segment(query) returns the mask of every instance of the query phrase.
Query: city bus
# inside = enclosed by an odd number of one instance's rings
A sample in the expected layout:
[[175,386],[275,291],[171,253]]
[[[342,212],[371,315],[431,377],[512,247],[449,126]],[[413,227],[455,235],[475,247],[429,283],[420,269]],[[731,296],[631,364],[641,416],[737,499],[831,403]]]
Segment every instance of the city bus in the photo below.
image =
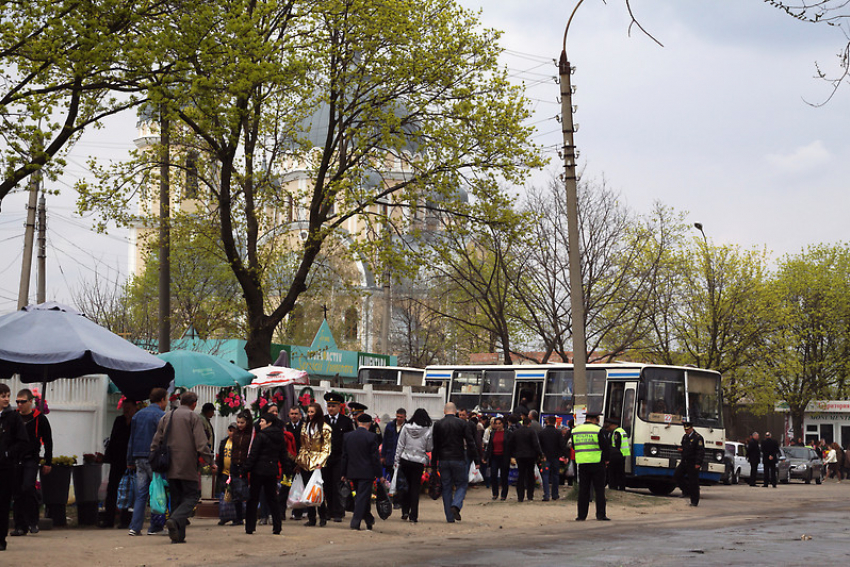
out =
[[[700,473],[701,483],[712,484],[718,482],[724,470],[723,460],[725,436],[722,415],[721,376],[714,371],[695,368],[631,363],[587,364],[587,411],[601,412],[604,419],[612,419],[628,433],[632,453],[626,464],[627,486],[647,488],[655,494],[669,494],[675,488],[672,477],[679,460],[683,417],[690,416],[696,430],[704,437],[706,449],[705,461]],[[549,364],[543,365],[485,366],[430,366],[425,369],[425,380],[433,379],[448,380],[447,397],[458,406],[489,415],[514,413],[519,406],[538,411],[541,420],[553,414],[564,426],[572,419],[583,421],[584,407],[574,411],[573,368],[572,364]]]
[[394,366],[361,366],[358,370],[357,380],[359,384],[375,384],[405,386],[420,386],[425,384],[423,379],[425,371],[421,368],[417,368]]

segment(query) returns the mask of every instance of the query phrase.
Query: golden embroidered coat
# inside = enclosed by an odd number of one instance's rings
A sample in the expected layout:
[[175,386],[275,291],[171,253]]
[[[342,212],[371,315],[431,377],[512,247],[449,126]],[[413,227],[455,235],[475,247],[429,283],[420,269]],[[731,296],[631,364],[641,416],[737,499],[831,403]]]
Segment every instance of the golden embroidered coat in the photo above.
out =
[[310,471],[324,467],[330,455],[331,447],[332,430],[329,424],[323,423],[321,429],[317,428],[310,434],[308,424],[305,423],[301,431],[301,446],[296,459],[296,464],[303,470]]

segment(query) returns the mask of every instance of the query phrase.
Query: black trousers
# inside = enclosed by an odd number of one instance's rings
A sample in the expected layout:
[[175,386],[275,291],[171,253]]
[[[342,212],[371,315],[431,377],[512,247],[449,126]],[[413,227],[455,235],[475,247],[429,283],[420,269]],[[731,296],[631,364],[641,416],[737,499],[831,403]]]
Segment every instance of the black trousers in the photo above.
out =
[[596,508],[596,518],[602,518],[606,516],[605,481],[606,481],[605,464],[601,463],[587,463],[578,465],[579,490],[578,501],[578,518],[582,519],[586,519],[588,515],[591,491],[593,488]]
[[280,533],[281,529],[281,514],[277,492],[277,480],[276,476],[268,476],[252,473],[250,480],[249,500],[246,505],[245,516],[245,529],[246,533],[253,533],[256,528],[257,516],[261,490],[264,494],[266,504],[272,517],[273,529],[274,534]]
[[328,462],[327,466],[322,469],[322,474],[324,482],[325,501],[327,505],[328,512],[331,518],[340,519],[344,517],[345,513],[340,496],[339,488],[341,481],[341,460],[337,460],[333,462]]
[[361,522],[365,520],[367,526],[373,524],[375,520],[371,512],[371,506],[372,486],[375,479],[350,479],[354,485],[356,491],[354,507],[350,527],[359,529]]
[[424,464],[401,459],[400,458],[399,467],[407,482],[408,489],[402,496],[401,500],[402,514],[408,515],[410,520],[417,521],[419,513],[419,500],[420,496],[422,475],[424,471]]
[[777,485],[777,468],[775,459],[767,459],[764,463],[764,487],[772,484],[775,488]]
[[533,500],[535,484],[534,469],[536,459],[532,457],[530,458],[516,458],[517,463],[518,475],[516,486],[518,501],[522,502],[527,494],[528,500]]
[[509,470],[510,462],[508,458],[504,455],[491,455],[489,464],[490,468],[490,478],[493,497],[501,496],[503,498],[507,498],[509,487]]
[[39,466],[37,459],[24,459],[15,470],[14,507],[14,518],[15,528],[27,532],[34,526],[38,524],[38,497],[36,489],[36,480]]
[[608,487],[615,490],[625,491],[625,458],[620,458],[618,459],[612,459],[608,465]]
[[697,505],[700,499],[700,492],[699,475],[700,469],[693,463],[681,461],[674,472],[674,481],[681,490],[683,495],[689,496],[692,504]]
[[[127,470],[126,463],[111,463],[110,470],[104,506],[104,518],[103,525],[110,527],[114,526],[117,505],[118,489],[120,482]],[[130,520],[132,515],[127,508],[121,511],[120,527],[129,526]],[[135,500],[135,496],[131,499]]]
[[0,548],[5,547],[9,524],[9,512],[10,508],[14,482],[14,470],[11,468],[0,468]]
[[749,486],[756,486],[757,473],[758,461],[754,462],[750,461],[750,467]]

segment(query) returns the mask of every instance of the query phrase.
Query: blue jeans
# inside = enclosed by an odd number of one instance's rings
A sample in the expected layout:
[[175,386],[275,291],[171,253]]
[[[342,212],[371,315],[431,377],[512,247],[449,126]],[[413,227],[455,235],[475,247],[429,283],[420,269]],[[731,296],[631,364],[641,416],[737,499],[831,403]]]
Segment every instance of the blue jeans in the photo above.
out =
[[140,533],[143,527],[147,502],[149,497],[149,489],[153,474],[147,457],[143,457],[134,459],[136,474],[135,499],[133,509],[133,513],[130,525],[130,529]]
[[455,521],[451,510],[452,506],[461,509],[468,488],[469,468],[464,461],[440,461],[439,466],[442,488],[442,495],[444,506],[444,510],[447,521],[451,523]]
[[[551,466],[549,461],[547,461],[540,469],[544,494],[544,499],[550,499],[550,494],[553,499],[559,499],[559,484],[560,480],[559,475],[559,466]],[[550,482],[551,484],[551,493],[550,490]]]

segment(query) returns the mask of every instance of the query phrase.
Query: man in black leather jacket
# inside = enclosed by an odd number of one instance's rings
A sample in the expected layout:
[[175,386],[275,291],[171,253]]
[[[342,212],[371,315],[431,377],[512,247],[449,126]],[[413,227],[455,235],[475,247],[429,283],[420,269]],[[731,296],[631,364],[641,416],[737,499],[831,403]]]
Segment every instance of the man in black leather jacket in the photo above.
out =
[[461,520],[460,513],[468,486],[469,469],[466,464],[467,460],[475,463],[476,469],[481,465],[474,438],[471,431],[465,422],[457,417],[457,409],[454,403],[448,402],[444,408],[444,418],[434,423],[432,462],[433,467],[438,468],[442,485],[442,494],[446,519],[450,523]]

